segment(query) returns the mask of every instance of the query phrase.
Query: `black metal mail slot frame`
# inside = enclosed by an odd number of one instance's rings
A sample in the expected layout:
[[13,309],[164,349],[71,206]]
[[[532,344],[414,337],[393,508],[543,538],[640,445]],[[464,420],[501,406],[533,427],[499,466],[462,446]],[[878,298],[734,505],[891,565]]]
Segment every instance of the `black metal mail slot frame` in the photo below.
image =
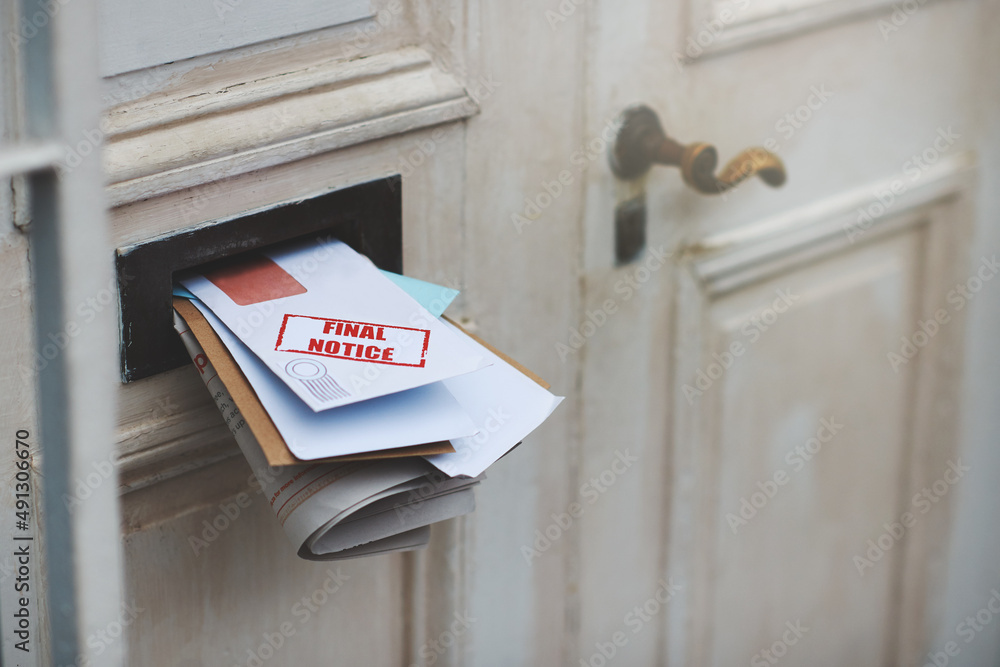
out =
[[379,268],[402,273],[402,205],[400,176],[393,176],[324,194],[308,199],[222,220],[117,249],[116,263],[120,308],[122,382],[129,382],[189,364],[190,360],[173,327],[171,299],[174,273],[292,239],[332,235],[369,257]]

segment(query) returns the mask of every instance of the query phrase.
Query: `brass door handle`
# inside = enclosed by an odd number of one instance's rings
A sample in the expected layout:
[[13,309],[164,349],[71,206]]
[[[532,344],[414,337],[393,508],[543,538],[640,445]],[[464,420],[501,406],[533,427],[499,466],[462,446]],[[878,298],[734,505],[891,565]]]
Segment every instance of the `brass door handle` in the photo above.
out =
[[730,161],[718,174],[714,174],[719,159],[715,147],[706,143],[694,143],[684,146],[666,135],[655,112],[647,106],[641,105],[626,110],[610,157],[611,167],[616,176],[625,180],[633,180],[645,174],[653,164],[679,166],[685,183],[704,194],[718,194],[730,189],[751,176],[757,175],[772,187],[782,186],[786,179],[785,167],[779,157],[764,149],[757,147],[745,150]]

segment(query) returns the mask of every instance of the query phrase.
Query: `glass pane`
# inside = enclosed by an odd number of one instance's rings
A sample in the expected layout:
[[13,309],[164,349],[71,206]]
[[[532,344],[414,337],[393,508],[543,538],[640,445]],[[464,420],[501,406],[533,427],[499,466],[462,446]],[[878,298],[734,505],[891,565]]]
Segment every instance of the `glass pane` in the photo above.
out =
[[270,0],[170,0],[99,0],[101,35],[101,74],[108,76],[150,67],[187,58],[216,52],[367,18],[374,14],[369,0],[311,0],[292,3],[277,3]]

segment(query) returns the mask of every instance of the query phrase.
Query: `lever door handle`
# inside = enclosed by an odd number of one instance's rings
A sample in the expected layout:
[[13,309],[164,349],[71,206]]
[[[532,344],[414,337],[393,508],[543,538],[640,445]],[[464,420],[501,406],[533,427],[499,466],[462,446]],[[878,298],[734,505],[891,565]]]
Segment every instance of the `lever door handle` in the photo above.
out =
[[786,179],[785,167],[779,157],[764,149],[757,147],[745,150],[734,158],[715,176],[715,169],[718,163],[718,155],[714,146],[704,143],[681,144],[666,135],[655,112],[647,106],[641,105],[626,110],[610,159],[612,171],[623,180],[633,180],[645,174],[653,164],[679,166],[686,183],[702,194],[717,194],[730,189],[755,174],[772,187],[782,186]]

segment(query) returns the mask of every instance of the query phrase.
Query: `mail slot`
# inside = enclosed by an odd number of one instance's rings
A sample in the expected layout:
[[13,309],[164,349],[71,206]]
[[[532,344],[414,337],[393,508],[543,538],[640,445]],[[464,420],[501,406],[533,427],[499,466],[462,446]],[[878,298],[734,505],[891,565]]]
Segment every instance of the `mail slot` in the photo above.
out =
[[402,274],[402,209],[400,176],[394,176],[335,191],[304,200],[285,204],[206,224],[117,249],[116,262],[120,304],[122,382],[129,382],[189,364],[190,359],[173,328],[171,293],[175,273],[198,266],[221,261],[267,246],[298,238],[333,236],[369,257],[380,268]]

